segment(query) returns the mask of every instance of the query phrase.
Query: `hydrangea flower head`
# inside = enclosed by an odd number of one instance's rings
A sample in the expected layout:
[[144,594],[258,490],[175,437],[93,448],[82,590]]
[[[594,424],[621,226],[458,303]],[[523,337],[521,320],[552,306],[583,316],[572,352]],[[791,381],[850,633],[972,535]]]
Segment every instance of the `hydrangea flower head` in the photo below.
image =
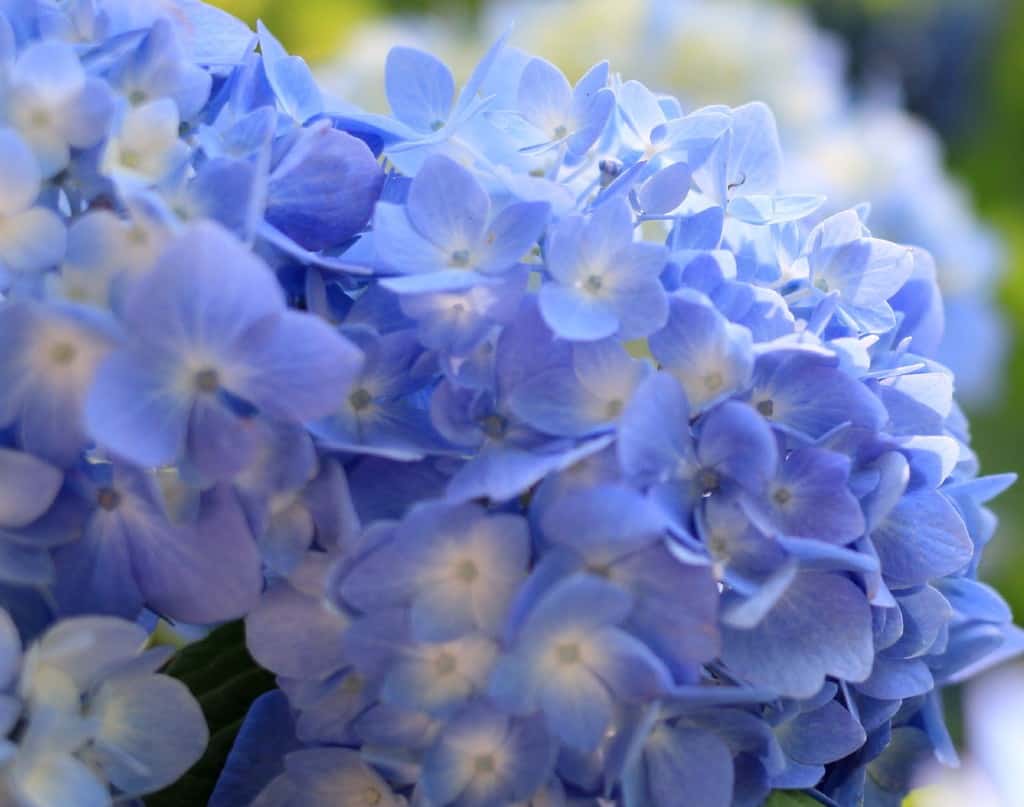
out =
[[[396,793],[437,805],[524,800],[502,777],[525,759],[507,737],[535,731],[531,775],[515,780],[536,799],[608,800],[620,805],[672,804],[678,793],[708,805],[759,803],[773,788],[804,789],[827,802],[856,803],[872,770],[900,751],[887,740],[908,726],[920,726],[938,757],[946,759],[948,744],[935,719],[937,685],[962,677],[1017,642],[1004,609],[990,610],[974,573],[978,545],[988,539],[975,514],[1007,480],[977,481],[952,399],[951,374],[930,355],[935,340],[900,335],[905,313],[935,291],[917,278],[921,253],[875,237],[857,211],[821,219],[815,194],[783,195],[778,132],[764,105],[689,111],[635,82],[607,82],[618,111],[582,153],[557,141],[525,142],[523,120],[537,124],[528,88],[539,87],[552,110],[567,88],[547,65],[509,52],[496,61],[524,78],[504,77],[471,126],[459,131],[460,162],[450,160],[451,141],[390,180],[367,239],[351,253],[400,303],[396,311],[375,297],[370,318],[380,334],[414,333],[422,349],[439,353],[435,387],[416,385],[437,431],[450,443],[383,461],[412,488],[387,504],[363,482],[351,489],[356,513],[367,513],[361,536],[338,555],[313,553],[322,583],[283,583],[281,604],[265,602],[249,619],[253,648],[280,676],[300,743],[366,747]],[[430,226],[475,244],[492,209],[556,200],[518,246],[518,264],[533,277],[514,309],[490,318],[464,290],[499,289],[486,270],[449,288],[451,243],[429,245],[423,198],[446,212]],[[334,632],[340,651],[308,675],[289,659],[322,656],[319,634],[296,640],[287,628],[300,611]],[[421,285],[393,276],[430,255]],[[440,314],[448,306],[474,310],[473,329]],[[412,780],[392,772],[412,757]],[[318,711],[335,702],[335,721]]]
[[977,579],[978,560],[995,527],[986,505],[1013,477],[979,477],[949,371],[938,360],[940,295],[925,253],[875,236],[865,209],[825,214],[815,187],[790,189],[775,119],[764,103],[695,108],[614,73],[604,61],[571,77],[497,39],[461,89],[436,57],[404,47],[391,55],[386,84],[393,115],[376,115],[329,96],[263,25],[254,35],[195,0],[134,5],[102,0],[87,4],[6,6],[2,62],[13,87],[0,136],[0,260],[0,604],[0,784],[17,800],[49,806],[133,799],[180,776],[206,741],[195,703],[157,670],[166,653],[137,653],[153,616],[204,626],[245,616],[250,655],[277,676],[278,689],[254,702],[211,801],[214,807],[322,803],[444,805],[591,804],[758,805],[775,789],[804,790],[827,805],[900,798],[907,779],[879,774],[904,765],[907,744],[948,762],[952,755],[939,710],[939,689],[1016,650],[1020,639],[1000,598]]

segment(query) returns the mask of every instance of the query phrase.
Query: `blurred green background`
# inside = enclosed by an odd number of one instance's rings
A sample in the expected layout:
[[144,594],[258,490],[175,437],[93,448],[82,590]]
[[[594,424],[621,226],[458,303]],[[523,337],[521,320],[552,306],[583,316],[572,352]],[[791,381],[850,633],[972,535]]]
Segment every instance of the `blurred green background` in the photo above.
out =
[[[1024,351],[1021,340],[1024,317],[1024,129],[1024,3],[1019,0],[787,0],[792,5],[807,5],[820,25],[838,34],[851,50],[850,80],[863,80],[881,65],[906,80],[907,105],[942,133],[950,170],[965,183],[980,214],[999,231],[1008,246],[1010,267],[1001,288],[1000,301],[1015,332],[1002,396],[985,409],[969,412],[976,449],[986,472],[1000,472],[1024,468]],[[213,0],[221,6],[252,23],[261,17],[292,51],[314,63],[329,60],[352,43],[361,23],[389,14],[429,11],[462,28],[479,8],[481,0]],[[1019,620],[1024,616],[1024,484],[1018,484],[994,503],[1003,523],[986,559],[985,573],[1010,601]]]

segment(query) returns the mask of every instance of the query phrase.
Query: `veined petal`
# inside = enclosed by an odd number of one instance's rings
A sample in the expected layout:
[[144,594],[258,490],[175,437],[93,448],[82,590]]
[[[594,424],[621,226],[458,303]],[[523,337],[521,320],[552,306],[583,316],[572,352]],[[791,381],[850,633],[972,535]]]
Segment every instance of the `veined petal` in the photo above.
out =
[[344,399],[362,365],[362,353],[347,339],[321,319],[313,315],[288,311],[281,316],[271,339],[259,347],[249,359],[255,372],[247,379],[239,392],[262,408],[279,415],[303,422],[327,415],[336,409]]
[[95,740],[95,755],[102,771],[113,784],[129,796],[155,791],[173,782],[199,759],[207,743],[208,731],[199,705],[183,683],[164,674],[125,678],[114,678],[100,688],[91,706],[91,716],[98,721],[99,728]]
[[451,253],[475,248],[480,240],[489,217],[490,203],[488,195],[469,171],[448,157],[437,155],[427,159],[410,186],[406,209],[410,220],[418,232],[442,250]]
[[427,132],[438,129],[446,123],[451,112],[455,87],[452,75],[448,68],[434,56],[416,49],[405,47],[394,47],[388,52],[385,72],[386,92],[391,109],[397,119],[417,130]]
[[190,403],[169,388],[169,369],[151,361],[149,357],[136,351],[125,350],[112,353],[98,366],[94,382],[86,399],[85,416],[87,431],[97,442],[142,465],[152,467],[172,463],[184,453]]

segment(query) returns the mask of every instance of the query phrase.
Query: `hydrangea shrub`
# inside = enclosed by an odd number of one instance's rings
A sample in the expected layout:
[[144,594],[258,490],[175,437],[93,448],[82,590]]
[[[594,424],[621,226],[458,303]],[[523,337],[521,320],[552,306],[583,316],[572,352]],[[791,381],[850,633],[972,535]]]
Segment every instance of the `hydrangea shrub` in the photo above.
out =
[[920,759],[956,760],[939,705],[940,688],[1017,651],[1022,641],[1003,602],[975,573],[996,522],[986,505],[1013,477],[980,477],[949,371],[933,357],[943,306],[928,253],[872,236],[864,208],[821,216],[822,196],[786,192],[775,117],[764,103],[691,109],[597,63],[573,84],[554,66],[497,40],[460,88],[445,65],[425,52],[396,47],[388,58],[389,116],[370,114],[320,91],[304,62],[274,40],[197,1],[37,3],[1,6],[0,381],[0,786],[4,801],[51,807],[132,801],[177,779],[199,758],[208,734],[191,694],[159,671],[168,653],[142,650],[153,617],[200,627],[244,618],[248,650],[279,686],[253,703],[210,799],[210,805],[759,805],[781,789],[827,804],[897,804]]

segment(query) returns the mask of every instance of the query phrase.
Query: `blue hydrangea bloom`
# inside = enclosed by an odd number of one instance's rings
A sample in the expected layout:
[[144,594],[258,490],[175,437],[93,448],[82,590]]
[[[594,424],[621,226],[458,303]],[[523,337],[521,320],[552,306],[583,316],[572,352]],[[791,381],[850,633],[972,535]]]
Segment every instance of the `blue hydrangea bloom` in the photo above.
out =
[[375,210],[374,243],[383,268],[389,268],[406,276],[386,282],[385,287],[402,292],[460,291],[515,269],[537,241],[547,221],[548,206],[539,202],[515,202],[492,216],[490,198],[471,173],[449,158],[438,155],[428,159],[408,187],[405,207],[382,202]]
[[[97,369],[97,379],[85,407],[88,429],[101,445],[149,467],[186,459],[211,478],[238,472],[246,463],[254,446],[243,422],[257,410],[266,410],[271,416],[303,422],[324,414],[345,394],[361,359],[358,351],[319,319],[289,311],[271,273],[233,238],[212,224],[195,224],[164,253],[157,266],[132,289],[124,308],[125,344],[108,355]],[[293,349],[300,344],[305,352],[305,362]]]
[[[83,617],[57,622],[39,640],[23,647],[9,613],[0,610],[0,743],[5,761],[0,778],[0,795],[12,802],[55,806],[60,804],[107,805],[114,799],[130,800],[165,787],[186,771],[200,757],[207,740],[207,729],[198,704],[181,681],[154,672],[166,661],[168,653],[158,649],[142,652],[147,633],[136,624],[108,617]],[[152,728],[160,725],[160,742],[153,742]]]
[[1013,476],[982,477],[942,361],[941,293],[927,254],[872,235],[862,210],[823,213],[816,187],[791,187],[774,118],[765,104],[692,108],[597,64],[574,83],[548,63],[496,41],[462,89],[438,59],[407,47],[391,53],[385,84],[393,115],[371,115],[320,90],[308,66],[261,26],[256,34],[196,0],[135,4],[117,1],[1,4],[2,127],[0,135],[0,588],[1,800],[56,805],[131,800],[180,776],[206,741],[196,707],[177,685],[152,674],[167,654],[138,651],[153,615],[202,626],[244,616],[251,656],[277,676],[279,690],[254,704],[212,801],[215,807],[317,803],[447,805],[760,804],[774,788],[804,790],[825,804],[886,803],[908,787],[911,758],[954,759],[939,709],[939,692],[1023,646],[1004,602],[976,576],[996,526],[987,504]]
[[566,578],[547,591],[525,617],[515,637],[512,653],[501,660],[491,681],[490,694],[498,704],[514,715],[543,712],[550,732],[573,749],[588,752],[596,750],[611,725],[615,703],[643,702],[668,692],[672,683],[667,668],[649,648],[618,627],[630,613],[632,603],[628,592],[585,574]]
[[613,92],[607,87],[609,67],[607,63],[597,64],[572,87],[559,69],[544,59],[534,58],[523,68],[517,92],[517,98],[520,114],[528,128],[523,136],[533,139],[533,149],[555,146],[564,143],[568,154],[573,157],[585,154],[601,134],[615,105]]
[[17,54],[13,64],[6,66],[4,80],[7,88],[3,102],[3,117],[26,141],[37,159],[41,173],[48,177],[65,168],[70,158],[72,148],[87,149],[101,143],[107,133],[107,124],[113,110],[110,86],[99,76],[89,76],[71,45],[60,41],[44,41],[30,43]]
[[632,216],[625,201],[613,200],[602,206],[589,220],[566,218],[553,229],[547,247],[546,262],[553,281],[541,287],[538,297],[542,315],[556,335],[574,341],[592,341],[614,336],[627,340],[647,336],[663,324],[667,316],[667,298],[658,278],[668,259],[663,246],[634,241]]

